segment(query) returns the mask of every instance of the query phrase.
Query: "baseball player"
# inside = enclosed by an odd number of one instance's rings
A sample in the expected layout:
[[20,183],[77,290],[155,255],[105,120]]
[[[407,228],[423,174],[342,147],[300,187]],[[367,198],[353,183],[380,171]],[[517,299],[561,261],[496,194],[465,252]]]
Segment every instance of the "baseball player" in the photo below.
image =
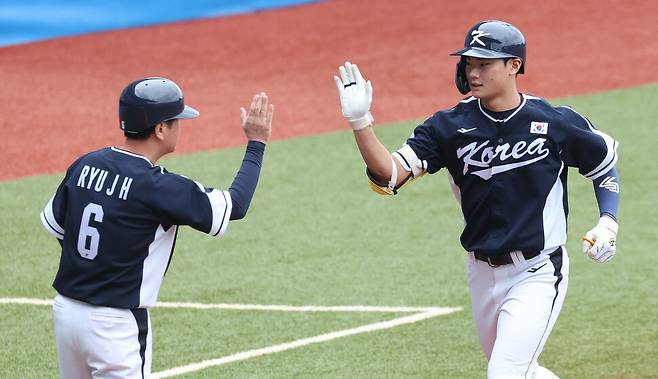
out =
[[59,240],[61,247],[61,259],[53,286],[57,292],[53,307],[54,326],[61,378],[149,378],[151,367],[152,335],[148,309],[155,304],[162,281],[171,260],[179,225],[188,225],[197,230],[218,237],[224,234],[230,221],[245,217],[258,181],[265,145],[270,137],[273,109],[265,93],[255,94],[248,112],[241,107],[241,124],[248,141],[242,165],[229,189],[224,191],[207,187],[186,177],[169,172],[155,163],[164,155],[175,150],[180,130],[179,120],[199,117],[199,112],[184,103],[183,93],[177,84],[167,78],[151,77],[131,82],[121,93],[119,101],[120,126],[126,138],[122,147],[109,147],[83,155],[69,167],[63,180],[41,214],[42,225]]
[[468,276],[474,320],[488,364],[488,379],[557,378],[552,372],[538,365],[537,360],[561,310],[568,284],[569,260],[565,247],[567,232],[567,167],[576,167],[582,175],[592,180],[601,215],[596,226],[585,234],[584,251],[597,262],[607,262],[615,256],[617,228],[616,216],[619,200],[619,182],[615,166],[617,159],[617,142],[593,126],[589,120],[570,107],[554,107],[543,99],[517,92],[516,75],[524,73],[526,64],[526,40],[517,28],[505,22],[492,20],[478,23],[468,30],[463,48],[451,54],[459,57],[455,78],[458,90],[463,94],[472,93],[452,108],[435,113],[416,128],[403,146],[391,154],[377,138],[372,127],[374,120],[369,110],[372,100],[372,84],[363,78],[357,66],[348,62],[341,66],[335,79],[343,114],[353,129],[356,142],[365,163],[372,188],[380,194],[393,195],[406,183],[427,173],[432,174],[443,168],[447,169],[451,186],[463,212],[465,224],[460,240],[468,255]]

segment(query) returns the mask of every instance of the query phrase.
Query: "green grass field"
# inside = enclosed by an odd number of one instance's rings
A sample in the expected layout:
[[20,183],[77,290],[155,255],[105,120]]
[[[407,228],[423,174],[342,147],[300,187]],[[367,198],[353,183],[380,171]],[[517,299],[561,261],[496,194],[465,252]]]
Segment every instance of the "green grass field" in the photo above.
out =
[[[257,378],[484,378],[487,366],[475,333],[465,275],[465,256],[458,241],[462,219],[443,172],[425,177],[403,189],[397,197],[378,197],[368,188],[361,159],[348,129],[337,133],[273,142],[268,146],[261,181],[247,218],[231,224],[225,237],[218,240],[182,227],[175,254],[160,294],[160,301],[213,303],[311,305],[326,306],[349,305],[429,307],[463,307],[462,311],[384,330],[365,333],[209,368],[180,376],[186,378],[244,377]],[[618,257],[603,266],[580,254],[580,236],[597,222],[598,214],[590,182],[572,170],[569,182],[570,200],[569,249],[571,258],[570,287],[563,311],[539,361],[563,378],[658,378],[658,299],[655,294],[658,275],[655,190],[658,186],[658,171],[654,166],[658,133],[656,128],[658,85],[553,101],[572,105],[621,142],[618,168],[623,184]],[[154,308],[151,313],[154,337],[153,372],[406,316],[402,313],[352,312],[299,312],[213,309],[209,310]],[[38,215],[63,175],[50,175],[0,183],[0,297],[53,298],[52,282],[58,263],[59,244],[42,229]],[[0,378],[46,378],[58,375],[50,306],[0,304]],[[171,171],[185,174],[211,187],[228,188],[244,152],[239,148],[170,157],[160,163]],[[377,134],[392,151],[408,136],[416,122],[377,127]]]

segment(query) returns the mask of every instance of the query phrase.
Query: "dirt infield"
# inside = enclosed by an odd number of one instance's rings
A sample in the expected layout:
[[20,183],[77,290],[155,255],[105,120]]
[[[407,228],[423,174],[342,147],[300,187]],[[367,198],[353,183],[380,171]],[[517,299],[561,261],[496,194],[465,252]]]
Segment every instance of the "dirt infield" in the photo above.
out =
[[447,54],[460,47],[468,26],[482,19],[494,18],[507,20],[521,27],[530,43],[526,74],[521,80],[521,90],[544,97],[564,96],[637,85],[658,81],[656,44],[658,3],[651,1],[598,1],[502,2],[414,0],[402,1],[338,0],[253,14],[86,35],[0,49],[0,71],[3,82],[0,92],[3,137],[0,141],[0,180],[62,171],[81,153],[123,141],[117,122],[117,96],[124,85],[138,77],[158,75],[170,77],[182,85],[188,103],[201,111],[202,118],[185,123],[178,153],[237,145],[245,142],[239,127],[239,107],[247,104],[255,91],[266,90],[276,107],[274,138],[278,139],[344,129],[332,78],[337,66],[347,59],[357,62],[374,87],[373,112],[378,123],[422,117],[461,98],[453,85],[454,59]]

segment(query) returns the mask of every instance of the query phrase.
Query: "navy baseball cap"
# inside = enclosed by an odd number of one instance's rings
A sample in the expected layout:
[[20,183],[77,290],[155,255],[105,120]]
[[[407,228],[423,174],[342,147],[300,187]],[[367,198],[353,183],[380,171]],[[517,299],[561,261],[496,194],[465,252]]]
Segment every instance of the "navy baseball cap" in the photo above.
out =
[[199,111],[185,104],[182,90],[176,83],[169,79],[161,77],[149,77],[134,81],[124,88],[119,99],[119,108],[120,128],[130,134],[135,134],[148,129],[162,122],[174,119],[189,119],[199,117]]

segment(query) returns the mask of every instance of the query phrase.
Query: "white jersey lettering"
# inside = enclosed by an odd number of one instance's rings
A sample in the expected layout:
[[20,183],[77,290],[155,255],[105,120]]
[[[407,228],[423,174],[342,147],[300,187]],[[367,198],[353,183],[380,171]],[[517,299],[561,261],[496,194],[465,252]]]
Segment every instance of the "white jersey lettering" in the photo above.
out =
[[85,165],[81,170],[76,186],[84,188],[85,186],[85,179],[89,172],[90,168],[88,165]]
[[121,199],[126,200],[127,198],[131,183],[132,183],[133,179],[129,177],[125,177],[124,180],[120,190],[119,197]]
[[[472,165],[483,169],[469,172],[486,180],[490,179],[494,175],[528,165],[532,164],[545,158],[549,155],[549,149],[544,146],[546,138],[538,138],[528,144],[524,141],[519,141],[512,146],[508,142],[494,147],[488,146],[490,141],[485,141],[480,144],[474,142],[462,147],[457,150],[457,157],[464,160],[463,174],[467,174]],[[495,166],[490,166],[496,156],[500,162],[504,162],[511,158],[519,160],[527,157],[527,159],[507,164]],[[475,156],[481,151],[479,158]]]
[[99,192],[103,189],[104,183],[108,174],[108,171],[106,170],[101,170],[101,174],[100,175],[96,181],[96,183],[94,187],[95,192]]
[[116,185],[120,176],[119,174],[116,174],[112,186],[106,190],[106,195],[111,196],[114,192]]

